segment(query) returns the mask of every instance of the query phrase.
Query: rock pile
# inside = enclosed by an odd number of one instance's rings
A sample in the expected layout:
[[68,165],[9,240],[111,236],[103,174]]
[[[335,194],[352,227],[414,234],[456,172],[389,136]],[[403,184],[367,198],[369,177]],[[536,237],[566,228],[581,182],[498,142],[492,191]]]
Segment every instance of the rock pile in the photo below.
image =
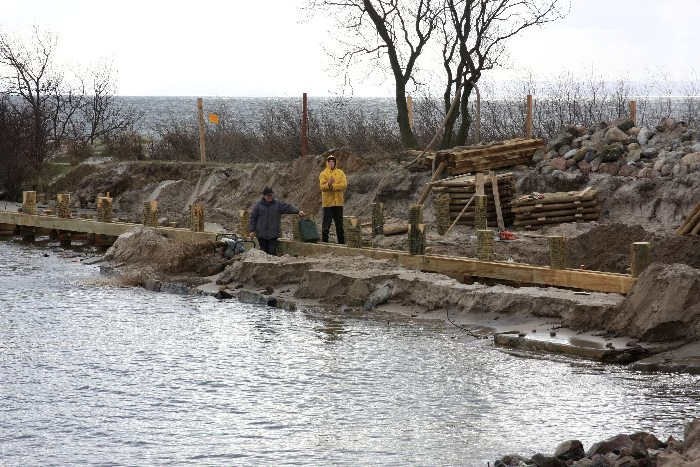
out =
[[652,434],[644,432],[639,432],[629,435],[621,434],[594,444],[586,452],[580,440],[571,440],[561,443],[556,449],[553,455],[535,454],[529,459],[515,454],[507,455],[494,462],[494,467],[518,466],[552,466],[609,467],[636,466],[696,466],[700,460],[700,419],[696,418],[691,422],[687,424],[684,435],[686,440],[680,443],[671,436],[666,442],[662,442]]
[[587,174],[593,172],[627,177],[646,178],[668,177],[679,178],[689,173],[700,172],[700,130],[683,122],[677,122],[671,118],[663,118],[655,128],[637,127],[629,118],[622,118],[610,124],[601,123],[597,128],[590,129],[580,126],[569,126],[550,139],[546,147],[537,151],[533,157],[538,173],[549,174],[556,171]]

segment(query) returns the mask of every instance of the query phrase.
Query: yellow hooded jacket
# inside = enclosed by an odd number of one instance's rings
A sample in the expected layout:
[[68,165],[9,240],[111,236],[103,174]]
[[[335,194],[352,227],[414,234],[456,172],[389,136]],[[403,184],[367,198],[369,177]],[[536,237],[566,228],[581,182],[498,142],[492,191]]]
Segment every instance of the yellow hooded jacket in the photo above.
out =
[[[347,180],[343,171],[337,167],[337,160],[336,163],[336,168],[331,171],[328,161],[326,163],[326,168],[320,173],[319,177],[320,187],[322,195],[322,207],[343,206],[344,202],[344,192],[347,187]],[[331,187],[328,186],[328,182],[332,176],[334,178],[334,182]]]

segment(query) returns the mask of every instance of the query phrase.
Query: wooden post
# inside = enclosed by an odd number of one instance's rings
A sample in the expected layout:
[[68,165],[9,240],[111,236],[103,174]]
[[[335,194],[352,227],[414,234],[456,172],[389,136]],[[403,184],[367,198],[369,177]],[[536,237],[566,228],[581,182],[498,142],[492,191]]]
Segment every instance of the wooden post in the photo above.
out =
[[487,227],[487,196],[483,195],[475,195],[474,228],[478,230],[485,230]]
[[302,126],[301,157],[306,157],[308,150],[308,110],[307,93],[303,93],[302,118]]
[[435,213],[438,235],[445,235],[448,231],[451,225],[450,221],[449,206],[451,198],[448,194],[440,194],[435,199]]
[[201,204],[190,205],[190,230],[197,232],[201,232],[204,231],[204,206]]
[[650,242],[634,242],[631,246],[631,277],[636,278],[648,267],[651,262],[651,257]]
[[[458,215],[453,222],[446,231],[444,235],[447,235],[455,226],[458,222],[461,217],[466,211],[468,207],[472,202],[475,198],[476,195],[472,195],[472,196],[465,205],[462,210]],[[449,211],[449,207],[448,205],[448,209]]]
[[362,244],[361,229],[358,217],[351,216],[346,217],[347,221],[345,232],[346,238],[346,245],[351,248],[362,248]]
[[36,215],[37,213],[36,204],[37,200],[36,195],[36,191],[23,191],[23,201],[22,212],[25,214]]
[[636,100],[631,100],[629,103],[630,119],[636,127],[637,121],[637,105]]
[[527,139],[531,139],[533,130],[532,119],[532,112],[533,108],[532,103],[532,95],[528,93],[527,98],[527,106],[525,136]]
[[62,194],[57,194],[57,211],[56,213],[58,217],[63,218],[70,218],[70,194],[66,193]]
[[373,235],[383,235],[384,231],[384,215],[383,210],[384,206],[383,203],[372,203],[372,229]]
[[151,227],[158,227],[158,218],[157,201],[155,200],[144,202],[143,222],[144,226]]
[[480,261],[493,261],[493,231],[486,229],[478,229],[477,232],[477,256]]
[[70,231],[59,230],[58,233],[58,238],[61,247],[69,247],[71,246],[72,236]]
[[412,224],[408,226],[408,237],[409,255],[421,255],[425,254],[426,239],[425,230],[425,225],[421,223],[419,224]]
[[485,195],[485,185],[484,174],[480,172],[478,172],[475,176],[475,194],[478,195]]
[[568,258],[566,241],[566,237],[562,236],[549,236],[550,256],[550,268],[555,269],[567,269]]
[[239,219],[237,229],[238,236],[243,237],[248,237],[249,233],[250,211],[246,210],[239,210]]
[[410,128],[413,130],[414,115],[413,114],[413,100],[412,96],[408,93],[406,100],[408,112],[408,116],[409,124]]
[[418,201],[417,205],[423,205],[429,194],[432,189],[432,182],[435,182],[439,177],[443,171],[446,166],[446,162],[442,161],[439,165],[433,174],[425,189],[421,195]]
[[476,92],[476,105],[475,128],[475,141],[477,144],[481,141],[480,134],[480,127],[481,129],[480,118],[481,109],[480,102],[480,94],[479,89],[475,82],[471,84]]
[[497,222],[498,228],[502,230],[505,228],[502,213],[498,188],[497,178],[493,171],[489,171],[492,188],[497,217]]
[[98,196],[97,199],[97,220],[101,222],[112,222],[112,198],[108,197]]
[[205,126],[203,112],[203,101],[201,97],[197,99],[198,114],[199,130],[199,137],[200,157],[201,163],[206,163],[206,156],[205,133]]
[[417,225],[423,223],[423,212],[422,205],[413,205],[409,207],[409,225]]

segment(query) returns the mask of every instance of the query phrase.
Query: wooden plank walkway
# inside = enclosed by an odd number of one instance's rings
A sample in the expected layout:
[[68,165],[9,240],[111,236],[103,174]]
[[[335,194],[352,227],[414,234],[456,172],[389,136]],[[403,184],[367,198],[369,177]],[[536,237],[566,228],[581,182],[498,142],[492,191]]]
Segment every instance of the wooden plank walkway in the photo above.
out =
[[[627,294],[636,280],[629,275],[571,269],[553,269],[548,267],[525,264],[490,261],[481,261],[470,258],[433,255],[411,255],[402,251],[365,248],[351,248],[338,244],[306,243],[280,239],[279,253],[297,256],[310,256],[330,253],[345,256],[362,256],[374,259],[392,259],[405,268],[443,274],[461,281],[468,277],[480,277],[526,284],[571,288],[592,291]],[[89,233],[116,237],[132,228],[135,224],[115,222],[100,222],[88,219],[69,219],[46,215],[31,215],[5,211],[0,211],[0,224],[10,224],[28,226],[61,231]],[[185,242],[195,242],[214,241],[220,233],[208,232],[197,232],[181,228],[158,227],[157,231],[176,241]]]
[[[60,231],[86,233],[117,237],[137,224],[116,222],[101,222],[90,219],[69,218],[61,218],[50,215],[31,215],[6,211],[0,211],[0,224],[10,224],[28,226]],[[219,234],[212,232],[197,232],[182,228],[158,227],[157,231],[169,238],[179,242],[195,242],[214,241]]]

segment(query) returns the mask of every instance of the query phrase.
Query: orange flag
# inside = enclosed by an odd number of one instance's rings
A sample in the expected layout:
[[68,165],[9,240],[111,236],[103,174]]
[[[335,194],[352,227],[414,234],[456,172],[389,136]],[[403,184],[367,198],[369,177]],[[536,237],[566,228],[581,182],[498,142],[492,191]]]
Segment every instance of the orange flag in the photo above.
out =
[[219,116],[215,114],[210,113],[209,116],[209,122],[213,124],[219,124]]

